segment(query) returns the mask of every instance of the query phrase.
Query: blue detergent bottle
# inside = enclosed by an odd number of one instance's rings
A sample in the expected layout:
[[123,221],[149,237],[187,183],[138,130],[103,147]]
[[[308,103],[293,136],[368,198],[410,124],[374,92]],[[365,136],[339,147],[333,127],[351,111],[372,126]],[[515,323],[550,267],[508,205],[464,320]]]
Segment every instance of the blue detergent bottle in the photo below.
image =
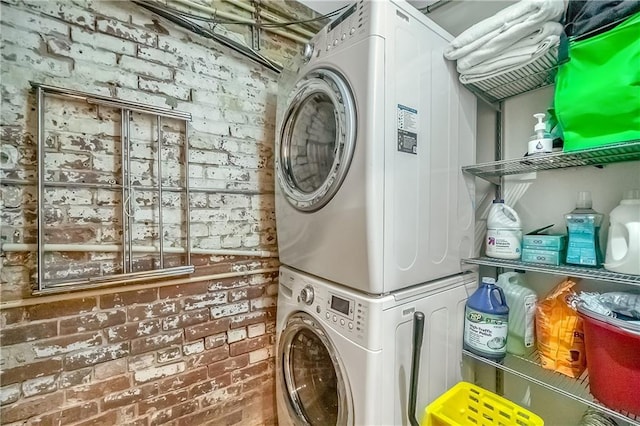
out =
[[502,289],[496,285],[495,279],[490,277],[483,277],[477,290],[468,298],[465,308],[464,335],[463,347],[470,352],[497,362],[501,362],[506,354],[509,309]]

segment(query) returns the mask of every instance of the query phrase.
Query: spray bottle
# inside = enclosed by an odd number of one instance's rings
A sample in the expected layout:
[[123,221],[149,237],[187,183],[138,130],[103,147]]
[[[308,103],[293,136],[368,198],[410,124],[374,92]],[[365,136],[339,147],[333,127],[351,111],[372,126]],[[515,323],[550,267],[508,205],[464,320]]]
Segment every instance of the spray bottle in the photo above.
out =
[[553,139],[550,133],[546,131],[545,113],[538,113],[533,115],[538,121],[534,127],[534,134],[530,138],[527,155],[531,155],[545,153],[551,153],[553,149]]

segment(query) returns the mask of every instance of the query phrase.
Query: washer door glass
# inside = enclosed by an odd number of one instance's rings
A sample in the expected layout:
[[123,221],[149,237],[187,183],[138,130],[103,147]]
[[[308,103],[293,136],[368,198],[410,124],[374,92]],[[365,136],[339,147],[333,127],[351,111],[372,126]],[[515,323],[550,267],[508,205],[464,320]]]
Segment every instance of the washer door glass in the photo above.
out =
[[288,402],[290,415],[298,422],[308,425],[342,425],[347,424],[349,410],[348,405],[349,401],[346,383],[343,378],[339,362],[334,349],[320,325],[311,317],[304,313],[297,313],[289,319],[281,337],[280,349],[282,354],[282,379]]
[[343,78],[333,70],[319,69],[309,73],[296,84],[289,98],[279,134],[276,156],[276,167],[279,184],[291,204],[298,209],[304,211],[313,211],[319,209],[329,202],[338,190],[346,175],[355,148],[355,127],[356,123],[355,106],[351,92]]

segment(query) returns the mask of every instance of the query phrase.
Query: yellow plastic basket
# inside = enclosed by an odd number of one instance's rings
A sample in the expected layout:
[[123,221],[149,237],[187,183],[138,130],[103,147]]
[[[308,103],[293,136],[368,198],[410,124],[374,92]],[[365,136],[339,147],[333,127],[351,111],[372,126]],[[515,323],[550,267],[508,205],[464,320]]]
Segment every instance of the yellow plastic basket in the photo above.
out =
[[460,382],[439,397],[426,407],[421,426],[465,426],[470,425],[495,426],[541,426],[545,423],[540,417],[502,397],[475,385],[465,382]]

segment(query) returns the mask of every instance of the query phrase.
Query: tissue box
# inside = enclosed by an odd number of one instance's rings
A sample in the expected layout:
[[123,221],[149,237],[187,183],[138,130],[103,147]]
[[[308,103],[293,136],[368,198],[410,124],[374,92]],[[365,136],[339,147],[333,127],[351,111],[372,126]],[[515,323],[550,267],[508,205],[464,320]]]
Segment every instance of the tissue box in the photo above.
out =
[[521,260],[524,262],[546,264],[551,265],[558,265],[563,264],[566,256],[566,251],[549,250],[545,250],[533,249],[525,247],[522,252]]
[[527,248],[539,250],[558,251],[565,250],[566,246],[566,235],[555,234],[551,235],[544,234],[536,235],[528,235],[523,235],[523,248]]

